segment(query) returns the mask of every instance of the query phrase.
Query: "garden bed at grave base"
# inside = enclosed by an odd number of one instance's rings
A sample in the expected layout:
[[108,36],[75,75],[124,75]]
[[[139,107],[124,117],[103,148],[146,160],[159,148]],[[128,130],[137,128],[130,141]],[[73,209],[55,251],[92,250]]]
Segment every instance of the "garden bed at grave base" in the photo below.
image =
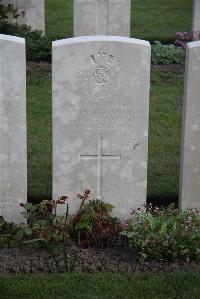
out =
[[[71,272],[120,272],[124,273],[139,272],[200,272],[200,209],[191,209],[180,211],[173,206],[160,208],[149,205],[131,210],[130,218],[121,220],[111,214],[114,207],[110,204],[98,199],[90,200],[90,190],[85,190],[83,194],[77,195],[80,200],[80,206],[77,212],[73,217],[69,217],[69,206],[67,197],[63,196],[51,201],[44,200],[38,204],[25,203],[20,205],[25,209],[22,213],[28,222],[18,225],[6,222],[3,217],[0,217],[0,274],[34,273]],[[66,210],[64,215],[57,215],[57,209],[59,205],[64,205]]]
[[78,248],[77,246],[73,246],[66,249],[64,258],[63,252],[58,250],[56,254],[50,253],[46,250],[42,249],[30,253],[30,251],[25,248],[8,248],[0,249],[0,275],[8,275],[25,273],[29,274],[48,273],[81,272],[87,272],[91,273],[102,272],[125,273],[136,273],[140,272],[144,273],[153,272],[191,272],[200,273],[200,261],[198,262],[192,261],[188,263],[184,261],[176,261],[172,262],[162,261],[152,261],[150,262],[146,261],[142,263],[137,261],[135,253],[127,248]]

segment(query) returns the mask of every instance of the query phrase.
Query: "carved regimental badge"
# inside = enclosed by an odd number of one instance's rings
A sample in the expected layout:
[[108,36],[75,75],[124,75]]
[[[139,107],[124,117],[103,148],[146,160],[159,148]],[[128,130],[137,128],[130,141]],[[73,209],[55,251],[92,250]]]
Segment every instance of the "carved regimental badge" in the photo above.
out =
[[83,71],[81,75],[81,84],[85,92],[90,95],[98,98],[102,98],[107,97],[111,95],[118,89],[120,82],[120,62],[117,58],[103,50],[98,50],[95,54],[91,55],[85,60],[84,67]]

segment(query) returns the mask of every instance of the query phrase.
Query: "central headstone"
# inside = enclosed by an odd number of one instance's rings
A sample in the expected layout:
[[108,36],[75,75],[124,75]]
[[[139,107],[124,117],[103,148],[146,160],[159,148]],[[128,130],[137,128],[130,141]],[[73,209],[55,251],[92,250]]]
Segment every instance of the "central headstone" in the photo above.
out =
[[70,213],[75,213],[80,203],[75,195],[85,189],[91,189],[93,198],[103,198],[115,206],[115,214],[121,217],[129,217],[132,209],[146,202],[147,171],[148,125],[149,103],[150,56],[151,49],[148,42],[129,38],[97,36],[98,37],[86,37],[57,41],[53,43],[53,195],[54,199],[62,195],[67,195],[70,199]]
[[102,35],[125,36],[130,36],[131,9],[131,0],[74,0],[74,20],[73,24],[74,30],[74,36]]
[[27,161],[26,138],[26,73],[25,50],[25,41],[21,38],[4,35],[0,35],[0,216],[4,216],[5,220],[12,222],[19,223],[24,222],[25,219],[21,216],[22,209],[19,203],[25,203],[27,199]]

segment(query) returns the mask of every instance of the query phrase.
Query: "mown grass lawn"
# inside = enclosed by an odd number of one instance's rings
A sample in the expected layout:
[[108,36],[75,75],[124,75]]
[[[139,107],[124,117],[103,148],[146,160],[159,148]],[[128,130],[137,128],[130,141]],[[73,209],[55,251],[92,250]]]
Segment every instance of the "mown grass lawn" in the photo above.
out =
[[[153,67],[151,77],[150,121],[149,148],[148,183],[148,197],[155,199],[161,198],[162,203],[177,198],[178,190],[179,162],[181,123],[181,114],[183,87],[183,68],[158,68]],[[51,181],[52,172],[51,129],[51,74],[50,67],[28,71],[28,167],[28,198],[50,198],[52,186]],[[80,193],[82,190],[83,186],[80,186]]]
[[47,67],[36,71],[28,72],[27,81],[27,101],[28,139],[28,199],[36,198],[39,199],[47,197],[50,198],[52,190],[52,151],[51,138],[52,132],[51,117],[52,113],[51,108],[51,69]]
[[180,152],[181,130],[183,91],[184,69],[174,67],[173,71],[169,67],[154,68],[153,66],[151,76],[151,86],[150,109],[149,132],[149,150],[148,173],[148,198],[157,203],[162,203],[177,202],[179,183],[179,168]]
[[[192,1],[190,0],[132,0],[132,13],[131,32],[131,36],[152,41],[159,40],[166,42],[173,41],[175,37],[175,33],[178,31],[191,31],[192,21]],[[73,11],[72,4],[72,0],[46,0],[46,31],[48,36],[58,37],[59,36],[72,36],[73,29],[72,12]]]
[[88,274],[84,273],[80,274],[69,273],[65,274],[57,274],[33,276],[0,277],[0,295],[2,299],[66,299],[94,299],[92,298],[101,299],[126,299],[130,298],[139,299],[175,299],[179,298],[184,299],[192,299],[199,298],[200,290],[200,275],[190,274],[154,274],[134,274],[130,275],[110,274]]

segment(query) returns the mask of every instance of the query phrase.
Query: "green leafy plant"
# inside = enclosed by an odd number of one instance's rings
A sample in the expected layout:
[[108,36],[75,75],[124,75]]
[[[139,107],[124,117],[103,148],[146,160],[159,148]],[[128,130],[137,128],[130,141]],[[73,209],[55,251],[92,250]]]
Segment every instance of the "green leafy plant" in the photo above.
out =
[[140,257],[145,260],[145,259],[150,260],[155,259],[157,260],[162,259],[167,260],[184,259],[187,261],[192,260],[200,260],[200,211],[196,210],[191,210],[179,211],[178,209],[174,209],[172,206],[165,209],[161,209],[148,206],[143,209],[133,210],[134,220],[128,223],[126,229],[121,234],[128,238],[130,247],[131,247],[138,251]]
[[81,203],[79,209],[77,213],[74,217],[72,221],[72,226],[74,230],[80,233],[81,245],[85,246],[92,245],[99,245],[97,246],[107,245],[111,242],[118,237],[119,229],[119,219],[110,215],[114,207],[111,204],[107,203],[100,199],[90,200],[89,199],[90,190],[85,190],[83,195],[78,194],[77,196],[81,199]]
[[57,215],[57,209],[58,205],[62,205],[66,204],[67,196],[63,196],[55,200],[50,200],[52,201],[44,200],[38,204],[34,204],[30,203],[22,204],[21,205],[24,209],[23,215],[27,220],[27,224],[21,224],[18,232],[17,233],[17,239],[22,241],[26,244],[32,244],[35,242],[42,244],[48,245],[54,242],[65,241],[69,239],[68,210],[69,212],[68,204],[66,205],[67,207],[65,215],[61,216]]
[[156,65],[163,64],[179,64],[184,65],[185,59],[185,51],[181,48],[171,44],[172,45],[163,45],[159,42],[157,40],[152,46],[152,63]]
[[[89,200],[90,191],[86,189],[83,195],[77,195],[81,200],[79,209],[75,216],[68,219],[69,209],[66,196],[62,196],[56,200],[42,200],[39,204],[25,203],[19,205],[24,208],[23,215],[26,218],[27,222],[19,225],[10,224],[4,221],[3,218],[0,218],[0,244],[26,244],[31,249],[37,249],[41,247],[44,247],[48,249],[54,249],[59,243],[63,245],[63,255],[66,255],[66,246],[69,239],[77,236],[81,236],[80,241],[83,246],[95,245],[102,246],[114,241],[119,235],[119,219],[110,215],[114,207],[110,204],[98,199],[94,200]],[[59,205],[65,205],[66,205],[66,213],[63,216],[57,215],[57,209]]]
[[12,246],[17,245],[17,240],[16,236],[19,229],[18,226],[12,223],[10,223],[6,222],[2,216],[0,216],[0,246]]

